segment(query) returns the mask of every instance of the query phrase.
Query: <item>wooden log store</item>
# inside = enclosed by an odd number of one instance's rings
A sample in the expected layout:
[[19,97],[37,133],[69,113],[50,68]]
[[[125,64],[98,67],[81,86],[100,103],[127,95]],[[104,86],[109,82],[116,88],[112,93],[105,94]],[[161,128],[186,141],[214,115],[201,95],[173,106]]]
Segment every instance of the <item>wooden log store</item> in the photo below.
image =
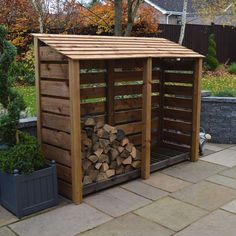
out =
[[[45,155],[48,160],[56,160],[58,173],[59,193],[80,204],[84,195],[140,176],[145,179],[149,178],[151,172],[186,160],[197,161],[198,155],[200,112],[200,96],[202,65],[202,55],[168,40],[160,38],[147,38],[123,37],[63,35],[41,34],[34,34],[38,121],[37,128],[38,139]],[[123,131],[131,144],[141,153],[141,169],[135,169],[136,165],[130,165],[131,156],[125,161],[121,159],[126,166],[116,174],[106,162],[94,166],[98,169],[102,165],[104,171],[110,170],[109,175],[113,175],[105,180],[83,185],[82,127],[87,117],[94,118],[96,122],[102,122]],[[98,158],[93,155],[92,161],[96,162]],[[123,150],[124,146],[118,149]]]

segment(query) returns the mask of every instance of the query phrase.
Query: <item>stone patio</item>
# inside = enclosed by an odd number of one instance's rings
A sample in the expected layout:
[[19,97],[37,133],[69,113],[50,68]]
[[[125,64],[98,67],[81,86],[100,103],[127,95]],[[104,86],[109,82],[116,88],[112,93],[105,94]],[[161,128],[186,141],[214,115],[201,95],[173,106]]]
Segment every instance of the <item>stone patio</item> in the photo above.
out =
[[200,235],[209,236],[236,236],[236,145],[221,145],[209,144],[205,153],[206,155],[199,161],[195,163],[185,162],[153,174],[150,179],[144,181],[140,179],[91,195],[85,198],[84,203],[80,205],[75,205],[67,201],[63,201],[59,206],[29,217],[20,220],[0,206],[0,236],[103,236],[168,236],[172,235],[181,236],[196,236]]

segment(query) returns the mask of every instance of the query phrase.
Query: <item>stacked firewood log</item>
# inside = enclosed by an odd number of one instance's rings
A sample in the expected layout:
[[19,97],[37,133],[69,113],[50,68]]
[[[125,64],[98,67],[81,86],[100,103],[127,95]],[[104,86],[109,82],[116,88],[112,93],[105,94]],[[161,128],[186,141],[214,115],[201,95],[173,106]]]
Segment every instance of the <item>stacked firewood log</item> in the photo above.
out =
[[122,174],[137,169],[141,167],[141,157],[140,153],[133,144],[129,142],[129,139],[125,136],[125,132],[122,130],[109,125],[102,122],[97,122],[92,118],[87,118],[83,125],[82,134],[82,157],[83,179],[83,185],[89,184],[95,182],[99,182],[107,180],[113,176]]

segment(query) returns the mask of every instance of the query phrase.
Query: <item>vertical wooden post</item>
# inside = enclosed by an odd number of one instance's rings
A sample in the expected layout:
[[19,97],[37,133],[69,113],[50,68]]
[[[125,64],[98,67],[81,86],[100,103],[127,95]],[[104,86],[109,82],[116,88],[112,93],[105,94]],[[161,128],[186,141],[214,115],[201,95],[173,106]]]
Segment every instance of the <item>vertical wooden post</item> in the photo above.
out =
[[34,36],[34,46],[35,64],[35,78],[36,94],[36,98],[37,116],[37,135],[38,141],[40,145],[42,144],[41,121],[41,107],[40,90],[41,92],[40,85],[40,64],[39,51],[39,47],[40,47],[38,38]]
[[142,179],[146,179],[150,177],[150,167],[151,145],[151,105],[152,87],[151,82],[152,84],[152,58],[148,58],[144,60],[143,71],[143,83],[142,104],[142,135],[142,157],[141,174]]
[[202,67],[202,59],[200,58],[195,60],[194,80],[193,89],[193,102],[192,130],[191,157],[191,161],[197,161],[199,157],[199,136],[200,122],[201,102],[201,87]]
[[107,102],[106,100],[107,108],[107,123],[113,126],[115,125],[114,108],[114,76],[113,78],[114,70],[114,62],[113,60],[109,60],[106,65],[107,65],[107,70],[106,81],[107,91],[106,96]]
[[70,99],[70,108],[71,130],[71,160],[72,182],[72,199],[74,203],[79,204],[82,202],[83,187],[82,186],[82,176],[81,143],[81,127],[80,116],[81,118],[80,111],[80,65],[78,60],[69,60],[69,77]]

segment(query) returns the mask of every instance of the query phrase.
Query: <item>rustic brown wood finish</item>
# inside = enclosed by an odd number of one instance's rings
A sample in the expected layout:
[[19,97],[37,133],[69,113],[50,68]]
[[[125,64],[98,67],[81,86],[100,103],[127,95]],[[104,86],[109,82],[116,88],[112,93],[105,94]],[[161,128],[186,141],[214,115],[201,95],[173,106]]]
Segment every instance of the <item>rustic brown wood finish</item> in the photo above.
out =
[[[173,155],[177,156],[182,152],[188,153],[191,160],[195,162],[198,158],[198,137],[200,110],[200,87],[202,56],[186,48],[165,39],[157,38],[138,38],[62,35],[35,34],[35,42],[37,94],[38,126],[38,137],[47,160],[56,160],[58,168],[59,190],[61,194],[71,199],[76,203],[81,203],[83,192],[88,193],[94,190],[102,189],[100,185],[93,184],[92,188],[82,186],[81,147],[81,125],[87,117],[92,116],[97,121],[103,121],[124,130],[131,143],[142,151],[142,163],[141,174],[142,178],[148,178],[152,169],[152,158],[154,147],[157,154],[160,149],[165,157],[167,148],[173,150]],[[129,178],[124,175],[106,183],[106,187],[134,178],[138,177],[140,173],[136,170]]]

